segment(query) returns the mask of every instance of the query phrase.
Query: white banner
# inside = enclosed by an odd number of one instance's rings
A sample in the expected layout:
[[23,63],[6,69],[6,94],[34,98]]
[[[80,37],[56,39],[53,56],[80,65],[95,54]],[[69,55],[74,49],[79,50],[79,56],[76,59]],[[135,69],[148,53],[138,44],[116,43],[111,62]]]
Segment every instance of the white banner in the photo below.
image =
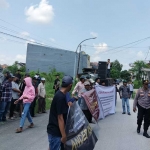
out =
[[95,87],[98,99],[99,106],[100,112],[100,114],[99,119],[103,119],[107,116],[111,114],[114,114],[115,112],[115,97],[116,93],[115,89],[116,90],[114,86],[110,86],[106,87],[104,86],[96,85]]

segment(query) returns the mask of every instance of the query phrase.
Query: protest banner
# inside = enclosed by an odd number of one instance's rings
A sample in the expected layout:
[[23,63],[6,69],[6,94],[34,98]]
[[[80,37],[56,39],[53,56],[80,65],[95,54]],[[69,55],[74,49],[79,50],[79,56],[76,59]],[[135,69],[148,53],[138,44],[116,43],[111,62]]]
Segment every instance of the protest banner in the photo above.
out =
[[97,141],[97,138],[91,128],[87,120],[79,106],[77,102],[75,102],[74,101],[73,106],[70,107],[68,114],[66,125],[66,129],[67,141],[65,146],[65,150],[93,150]]
[[98,102],[98,98],[97,97],[96,92],[93,88],[92,90],[86,92],[82,94],[82,96],[84,99],[93,117],[96,121],[98,121],[100,113]]
[[110,86],[106,87],[104,86],[96,85],[95,88],[97,94],[99,106],[100,112],[101,112],[99,116],[99,119],[103,119],[107,116],[111,114],[114,114],[115,112],[115,97],[116,93],[115,89],[116,90],[114,86]]

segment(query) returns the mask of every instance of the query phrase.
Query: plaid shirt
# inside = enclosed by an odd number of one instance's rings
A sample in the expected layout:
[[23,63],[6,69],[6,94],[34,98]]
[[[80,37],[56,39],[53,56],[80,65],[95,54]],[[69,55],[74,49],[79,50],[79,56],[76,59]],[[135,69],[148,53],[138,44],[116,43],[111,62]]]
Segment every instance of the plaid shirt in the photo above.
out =
[[7,80],[7,81],[2,84],[0,90],[1,93],[2,91],[1,101],[5,101],[6,102],[11,101],[12,97],[12,83]]

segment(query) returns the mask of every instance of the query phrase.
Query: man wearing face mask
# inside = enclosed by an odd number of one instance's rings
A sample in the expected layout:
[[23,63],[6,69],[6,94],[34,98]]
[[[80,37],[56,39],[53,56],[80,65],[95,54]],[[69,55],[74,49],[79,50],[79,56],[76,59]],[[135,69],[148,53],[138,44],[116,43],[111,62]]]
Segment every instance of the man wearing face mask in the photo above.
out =
[[150,137],[147,132],[148,128],[149,128],[150,120],[150,90],[148,88],[148,82],[149,81],[145,80],[143,82],[143,87],[138,90],[134,101],[133,107],[133,111],[136,112],[137,108],[136,110],[136,106],[138,109],[138,113],[137,122],[138,126],[137,129],[137,133],[140,133],[140,131],[143,119],[144,119],[144,131],[143,136],[147,137],[145,138],[150,138]]

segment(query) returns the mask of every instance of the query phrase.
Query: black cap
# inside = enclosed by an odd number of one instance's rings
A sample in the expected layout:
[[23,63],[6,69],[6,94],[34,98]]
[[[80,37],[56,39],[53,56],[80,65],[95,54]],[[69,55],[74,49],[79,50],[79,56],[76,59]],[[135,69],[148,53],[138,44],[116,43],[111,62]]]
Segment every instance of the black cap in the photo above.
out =
[[73,83],[73,78],[70,76],[67,75],[63,77],[62,82],[62,86],[66,87]]

